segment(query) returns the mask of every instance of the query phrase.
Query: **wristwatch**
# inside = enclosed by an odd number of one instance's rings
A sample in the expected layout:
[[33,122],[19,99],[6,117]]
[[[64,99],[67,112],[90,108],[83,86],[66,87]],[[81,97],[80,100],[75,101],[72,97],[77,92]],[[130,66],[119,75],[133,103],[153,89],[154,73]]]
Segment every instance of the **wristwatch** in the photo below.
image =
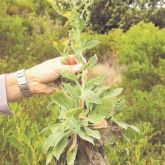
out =
[[26,97],[30,97],[32,95],[29,88],[27,78],[26,80],[25,71],[23,68],[22,70],[20,70],[16,72],[17,76],[17,82],[19,87],[21,91],[23,96]]

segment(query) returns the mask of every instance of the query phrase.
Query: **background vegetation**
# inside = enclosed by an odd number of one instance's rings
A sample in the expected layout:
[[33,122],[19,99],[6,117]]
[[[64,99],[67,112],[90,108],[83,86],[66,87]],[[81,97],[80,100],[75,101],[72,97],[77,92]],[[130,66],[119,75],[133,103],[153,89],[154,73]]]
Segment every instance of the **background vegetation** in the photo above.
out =
[[[114,165],[118,164],[157,165],[165,164],[165,100],[165,75],[165,20],[163,16],[165,15],[165,6],[164,1],[152,0],[136,0],[132,1],[110,0],[95,0],[91,10],[92,13],[90,23],[83,35],[88,38],[94,38],[100,40],[100,45],[94,49],[85,53],[88,58],[91,54],[97,54],[100,60],[99,69],[96,66],[93,71],[93,75],[101,68],[101,73],[105,74],[107,78],[107,82],[112,82],[120,74],[119,82],[113,85],[118,86],[123,86],[127,105],[123,113],[120,117],[128,123],[133,124],[139,127],[141,131],[138,135],[130,131],[127,132],[128,136],[117,143],[112,144],[109,137],[107,143],[107,152],[110,163]],[[67,25],[65,25],[65,20],[56,14],[49,3],[45,0],[1,0],[0,11],[0,73],[12,72],[22,68],[27,68],[50,58],[57,57],[59,54],[53,43],[57,43],[61,45],[65,42],[65,38],[67,30]],[[44,139],[39,133],[43,128],[52,123],[57,113],[57,109],[47,110],[47,105],[49,101],[49,96],[36,96],[10,105],[14,112],[14,117],[0,116],[0,164],[5,165],[32,165],[45,164],[45,156],[41,151],[41,145]]]

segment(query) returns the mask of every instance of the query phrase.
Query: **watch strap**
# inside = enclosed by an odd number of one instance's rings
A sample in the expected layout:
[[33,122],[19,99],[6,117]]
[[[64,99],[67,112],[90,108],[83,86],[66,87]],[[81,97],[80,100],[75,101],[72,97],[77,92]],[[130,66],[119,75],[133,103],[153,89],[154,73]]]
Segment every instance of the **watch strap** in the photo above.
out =
[[21,91],[23,96],[26,97],[30,97],[32,95],[29,88],[27,78],[26,80],[25,71],[24,69],[22,70],[20,70],[16,72],[17,76],[17,82],[19,87]]

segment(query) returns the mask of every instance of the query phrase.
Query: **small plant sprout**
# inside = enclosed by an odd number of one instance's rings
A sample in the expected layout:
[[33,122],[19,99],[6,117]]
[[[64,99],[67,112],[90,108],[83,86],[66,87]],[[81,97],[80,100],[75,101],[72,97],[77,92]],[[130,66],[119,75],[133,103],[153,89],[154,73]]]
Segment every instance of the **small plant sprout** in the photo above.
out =
[[[93,55],[84,65],[81,73],[75,75],[69,72],[63,72],[61,77],[70,81],[62,83],[63,88],[52,95],[51,105],[58,107],[59,111],[58,119],[54,121],[54,124],[49,126],[42,131],[43,132],[47,131],[48,136],[43,145],[43,152],[48,155],[46,164],[48,164],[53,160],[59,165],[89,164],[94,161],[96,156],[103,164],[107,164],[105,153],[99,151],[99,147],[104,147],[104,143],[103,132],[106,131],[110,132],[112,137],[114,137],[111,127],[118,126],[124,129],[128,129],[129,127],[138,132],[139,130],[135,127],[119,121],[115,117],[124,107],[124,98],[119,96],[122,92],[122,88],[110,89],[104,85],[104,77],[102,76],[95,77],[92,79],[88,79],[86,74],[89,68],[93,67],[97,62],[97,56]],[[82,33],[88,22],[90,15],[90,7],[92,3],[92,0],[53,0],[49,0],[56,12],[67,19],[66,23],[69,27],[67,43],[61,54],[66,57],[71,54],[80,62],[84,62],[84,54],[86,50],[96,47],[100,41],[87,39],[82,37]],[[73,60],[63,62],[66,63],[72,64]]]

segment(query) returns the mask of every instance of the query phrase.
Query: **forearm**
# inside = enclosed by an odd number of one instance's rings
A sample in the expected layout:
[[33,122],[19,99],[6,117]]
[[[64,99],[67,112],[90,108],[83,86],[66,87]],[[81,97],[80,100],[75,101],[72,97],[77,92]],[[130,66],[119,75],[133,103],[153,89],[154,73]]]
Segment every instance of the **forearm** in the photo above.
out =
[[[17,82],[17,74],[15,73],[9,73],[11,74],[6,74],[0,75],[0,113],[8,115],[12,115],[13,113],[9,107],[8,104],[9,101],[14,101],[22,97],[22,93]],[[27,76],[29,79],[28,73]]]
[[22,97],[22,96],[21,92],[17,83],[16,73],[9,73],[11,74],[7,74],[6,77],[6,88],[7,100],[10,101],[14,101]]

